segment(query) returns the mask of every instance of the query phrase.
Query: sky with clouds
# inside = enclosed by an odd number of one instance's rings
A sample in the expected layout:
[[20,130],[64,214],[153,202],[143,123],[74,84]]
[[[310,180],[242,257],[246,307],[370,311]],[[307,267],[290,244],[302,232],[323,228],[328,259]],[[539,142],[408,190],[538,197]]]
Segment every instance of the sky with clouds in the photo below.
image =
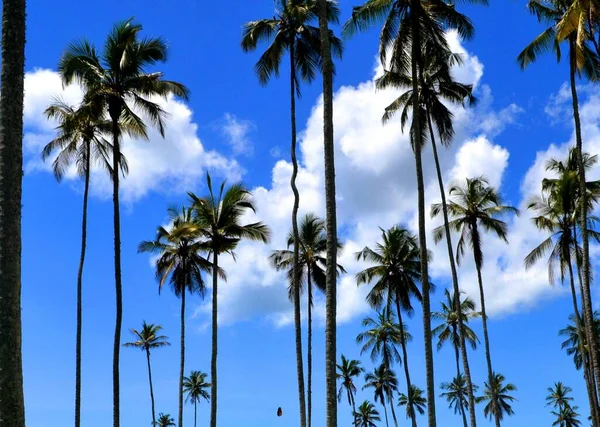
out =
[[[55,123],[47,121],[42,112],[55,96],[73,104],[82,98],[78,86],[62,87],[55,67],[66,44],[83,36],[100,45],[115,20],[134,15],[149,35],[163,35],[170,48],[169,61],[161,68],[168,78],[186,83],[193,93],[188,103],[172,98],[160,101],[169,115],[165,139],[153,130],[148,141],[125,139],[123,147],[131,172],[122,182],[123,218],[124,341],[129,338],[127,328],[140,328],[142,320],[162,325],[174,342],[179,333],[177,299],[165,291],[159,297],[150,258],[136,253],[138,242],[153,238],[157,226],[167,222],[167,208],[185,203],[188,190],[203,195],[206,171],[218,180],[243,181],[252,190],[258,211],[245,219],[265,221],[274,233],[270,244],[241,243],[235,257],[221,259],[229,279],[220,288],[220,426],[298,426],[292,306],[288,301],[284,274],[274,271],[267,260],[271,251],[285,247],[291,212],[288,91],[285,78],[260,87],[252,69],[258,54],[243,54],[238,44],[243,22],[272,15],[272,1],[233,2],[235,7],[176,0],[176,10],[155,1],[109,2],[99,10],[67,0],[52,7],[30,2],[25,90],[25,138],[23,301],[25,383],[28,426],[61,427],[71,422],[73,402],[75,280],[79,249],[82,186],[73,169],[61,184],[55,182],[49,165],[41,161],[39,151],[53,136]],[[522,259],[545,237],[532,225],[525,201],[539,192],[547,158],[563,158],[574,141],[566,67],[547,58],[522,73],[514,60],[520,49],[541,30],[519,1],[485,7],[463,6],[478,28],[475,40],[466,42],[449,32],[450,47],[463,55],[464,63],[453,71],[456,80],[474,85],[479,102],[474,108],[451,107],[456,135],[452,146],[439,152],[445,182],[483,175],[500,190],[506,202],[520,208],[521,216],[507,217],[509,244],[485,235],[483,272],[495,368],[518,386],[515,415],[504,422],[507,427],[552,423],[544,401],[546,389],[559,379],[572,387],[579,407],[586,408],[584,383],[561,348],[557,331],[564,326],[571,309],[566,289],[549,285],[543,262],[526,271]],[[399,94],[392,90],[376,90],[374,80],[383,72],[376,60],[377,34],[376,30],[347,41],[345,59],[337,65],[334,118],[339,233],[345,245],[339,261],[349,273],[340,278],[338,296],[339,351],[348,357],[360,358],[369,370],[373,364],[354,342],[363,317],[373,314],[364,300],[368,287],[357,287],[353,276],[365,266],[353,254],[380,239],[380,229],[399,223],[416,232],[416,183],[410,141],[397,119],[381,125],[382,110]],[[106,426],[112,419],[111,362],[114,305],[111,186],[104,172],[97,168],[92,175],[89,246],[84,282],[83,422],[86,427]],[[321,83],[303,86],[298,106],[300,213],[324,214]],[[146,426],[150,409],[143,355],[125,348],[122,354],[122,425]],[[187,368],[210,371],[210,301],[195,297],[188,311]],[[177,400],[178,347],[174,346],[153,353],[157,411],[176,414]],[[314,369],[314,427],[324,427],[324,297],[317,294],[315,306]],[[600,152],[600,89],[581,82],[583,136],[587,151]],[[446,248],[430,240],[431,274],[438,289],[431,302],[435,311],[450,279]],[[425,386],[420,309],[407,324],[414,338],[408,349],[414,384]],[[427,205],[440,201],[431,150],[423,152]],[[461,288],[476,300],[478,295],[475,266],[468,255],[458,270]],[[435,354],[436,385],[453,377],[453,352],[445,349]],[[475,383],[482,385],[486,374],[482,348],[470,354]],[[462,425],[440,397],[437,417],[450,427]],[[517,29],[500,37],[493,15],[512,19]],[[350,412],[345,401],[340,404],[340,425],[350,425]],[[354,3],[341,1],[344,20]],[[440,219],[427,219],[429,233],[440,224]],[[199,407],[200,420],[208,418],[208,404]],[[359,391],[358,400],[373,399],[369,391]],[[274,416],[278,405],[285,411],[282,420]],[[193,415],[191,405],[185,409],[188,423]],[[93,12],[93,22],[81,20]],[[600,167],[590,177],[600,179]]]

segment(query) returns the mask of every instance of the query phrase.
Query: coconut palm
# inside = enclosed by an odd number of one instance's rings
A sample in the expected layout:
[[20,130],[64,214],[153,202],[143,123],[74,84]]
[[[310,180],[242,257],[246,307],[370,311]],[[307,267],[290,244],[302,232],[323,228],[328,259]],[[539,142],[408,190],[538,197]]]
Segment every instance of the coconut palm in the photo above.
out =
[[552,411],[552,415],[556,416],[556,420],[553,422],[552,426],[565,427],[577,427],[581,426],[581,421],[578,420],[579,414],[575,411],[579,410],[577,406],[572,407],[569,405],[561,407],[556,411]]
[[[348,403],[352,408],[352,413],[356,415],[355,395],[357,391],[354,379],[359,377],[364,371],[359,360],[350,359],[346,359],[344,355],[341,355],[341,363],[336,366],[338,371],[337,376],[338,380],[341,380],[337,396],[339,403],[341,401],[344,391],[346,392]],[[354,418],[354,419],[356,423],[356,418]]]
[[155,261],[156,271],[156,276],[159,282],[159,294],[165,283],[169,280],[173,293],[181,299],[180,324],[181,328],[180,341],[180,365],[178,394],[179,412],[179,422],[182,423],[183,415],[183,396],[185,360],[185,325],[186,293],[199,295],[204,298],[206,290],[206,285],[201,273],[211,271],[212,264],[204,255],[209,249],[208,243],[200,238],[200,229],[193,220],[191,208],[184,208],[179,211],[175,209],[169,209],[170,225],[166,227],[162,226],[158,227],[155,241],[145,241],[139,244],[138,252],[146,252],[160,256]]
[[[55,154],[52,166],[55,177],[60,182],[69,168],[75,163],[78,175],[83,179],[84,185],[82,219],[81,247],[77,278],[76,292],[77,309],[76,331],[75,402],[75,425],[79,427],[81,416],[81,351],[82,329],[82,285],[87,239],[87,214],[91,167],[93,161],[106,169],[112,177],[111,157],[112,145],[102,136],[110,131],[110,122],[100,117],[101,111],[95,103],[85,99],[77,108],[70,105],[57,98],[44,112],[48,119],[57,121],[56,137],[45,146],[42,151],[42,159],[46,160]],[[125,157],[121,156],[121,170],[123,174],[127,174],[127,165]]]
[[393,395],[398,389],[398,383],[395,373],[384,362],[372,372],[370,372],[365,375],[365,384],[362,389],[372,388],[374,395],[374,401],[381,403],[383,407],[387,426],[389,427],[386,402],[389,404],[394,414],[394,406]]
[[[398,335],[403,354],[405,375],[408,390],[412,389],[411,384],[407,350],[405,339],[404,324],[402,318],[402,309],[410,315],[413,310],[411,297],[421,301],[422,296],[417,283],[421,281],[419,251],[416,237],[407,230],[399,226],[395,226],[386,231],[382,230],[382,242],[376,244],[374,251],[368,247],[357,253],[357,260],[364,260],[376,264],[356,274],[357,284],[374,283],[366,299],[372,307],[377,309],[384,305],[386,311],[382,311],[382,315],[388,315],[391,307],[395,307],[398,318]],[[384,357],[384,363],[391,363],[388,353],[382,353]],[[416,426],[416,418],[411,418],[413,427]]]
[[[164,118],[166,114],[161,105],[148,99],[154,96],[166,98],[173,94],[187,99],[188,91],[184,86],[175,82],[164,80],[161,72],[146,72],[147,67],[166,60],[167,46],[161,38],[139,38],[143,26],[133,23],[131,19],[116,24],[108,36],[101,56],[95,47],[85,40],[70,45],[62,56],[58,69],[65,85],[77,80],[84,88],[90,98],[94,98],[108,114],[111,120],[113,153],[112,163],[115,277],[116,305],[116,320],[113,353],[113,426],[120,427],[120,386],[119,365],[122,313],[121,255],[120,240],[119,173],[119,165],[122,138],[125,133],[133,136],[147,138],[147,130],[145,122],[134,110],[140,111],[164,136]],[[182,427],[181,415],[178,427]],[[123,128],[120,123],[126,123],[127,127]]]
[[362,344],[361,355],[370,351],[371,360],[374,362],[381,358],[383,364],[390,368],[395,363],[401,363],[402,359],[396,346],[400,346],[402,339],[409,341],[412,339],[408,331],[404,330],[404,336],[402,336],[400,326],[396,321],[395,314],[387,307],[383,307],[378,315],[376,319],[369,317],[363,318],[362,325],[368,328],[367,330],[358,334],[356,340],[357,344]]
[[417,412],[422,415],[425,413],[426,403],[426,399],[423,395],[423,390],[413,384],[408,395],[401,393],[399,394],[398,403],[399,406],[406,406],[406,415],[407,419],[415,419]]
[[192,371],[189,377],[184,377],[184,391],[187,395],[186,401],[191,401],[194,405],[194,427],[197,425],[197,405],[201,399],[210,400],[210,394],[207,389],[209,389],[211,385],[206,380],[207,374],[199,371]]
[[[464,409],[468,403],[468,391],[465,379],[462,374],[458,374],[450,383],[445,382],[441,384],[441,389],[445,391],[439,395],[447,400],[450,409],[453,409],[455,414],[460,413],[463,417],[463,424],[466,424],[466,418],[464,414]],[[472,385],[475,392],[477,391],[478,387],[477,385]]]
[[169,427],[176,426],[176,425],[173,418],[168,414],[166,414],[160,413],[157,421],[154,425],[157,427]]
[[[508,394],[517,390],[516,386],[510,383],[505,384],[505,376],[499,373],[494,373],[492,381],[492,385],[490,388],[490,383],[486,382],[484,388],[484,395],[478,398],[478,402],[487,402],[484,408],[484,415],[491,420],[494,418],[493,407],[499,408],[497,412],[500,422],[504,417],[504,415],[512,415],[515,413],[509,403],[516,400],[514,397]],[[494,399],[496,403],[492,403]]]
[[[589,348],[587,340],[587,334],[581,332],[576,326],[576,321],[575,317],[572,313],[569,317],[569,324],[563,329],[559,330],[559,336],[567,337],[562,343],[560,348],[564,349],[569,356],[573,356],[573,361],[576,368],[578,370],[585,366],[590,366],[588,359],[586,364],[584,360],[589,358]],[[593,329],[597,338],[600,338],[600,312],[594,311],[594,318]],[[584,374],[591,374],[591,371],[584,370]],[[585,354],[585,359],[581,356]]]
[[[308,392],[308,425],[311,426],[311,415],[312,365],[312,318],[313,296],[313,283],[322,293],[326,291],[325,268],[326,263],[325,254],[327,241],[325,231],[325,222],[313,214],[306,214],[301,221],[298,238],[299,255],[297,263],[299,294],[302,295],[306,286],[308,298],[307,319],[308,326],[307,351],[307,362],[308,374],[307,378]],[[287,245],[288,249],[273,251],[270,257],[271,262],[277,270],[287,270],[288,282],[288,293],[290,300],[295,301],[294,268],[295,238],[293,228],[288,235]],[[343,266],[337,264],[338,273],[345,273]],[[342,246],[338,241],[338,250],[342,250]],[[294,250],[288,250],[294,246]],[[299,332],[300,322],[297,329]]]
[[[492,384],[493,374],[485,302],[485,296],[481,272],[484,259],[482,248],[482,231],[492,232],[507,243],[506,223],[499,219],[498,216],[509,213],[518,214],[518,210],[514,207],[502,204],[502,200],[498,192],[489,185],[489,181],[483,177],[476,178],[467,178],[464,185],[454,184],[449,191],[451,199],[448,204],[448,212],[453,219],[448,224],[450,230],[461,233],[457,246],[456,260],[459,265],[465,253],[465,246],[468,242],[472,249],[478,280],[485,349],[488,372],[488,382]],[[494,406],[497,399],[492,399],[491,403],[496,427],[500,426],[501,417],[500,413],[501,409],[496,410]],[[446,233],[445,227],[437,227],[434,231],[434,239],[439,242]],[[432,216],[437,216],[441,211],[442,207],[440,203],[432,205],[431,212]],[[489,390],[494,393],[495,389]]]
[[127,347],[137,348],[145,352],[147,361],[149,383],[150,387],[151,408],[152,412],[152,421],[153,425],[156,424],[155,407],[154,395],[153,390],[152,373],[150,360],[151,350],[167,346],[169,346],[168,337],[160,335],[162,328],[160,325],[148,324],[144,321],[143,322],[141,330],[131,329],[130,331],[137,340],[123,344]]
[[211,367],[211,416],[210,427],[217,427],[217,366],[218,332],[217,316],[218,310],[218,292],[219,276],[225,280],[224,272],[219,268],[219,255],[224,254],[234,255],[234,251],[241,240],[259,241],[265,243],[269,242],[270,232],[268,227],[261,222],[241,224],[242,217],[248,212],[256,212],[252,199],[252,194],[240,183],[225,187],[225,181],[221,184],[218,194],[214,192],[210,175],[207,173],[207,184],[208,194],[201,199],[192,193],[189,193],[194,214],[195,225],[200,228],[203,238],[212,257],[212,344]]
[[[553,0],[545,2],[538,0],[529,0],[528,5],[529,10],[539,21],[550,25],[524,49],[517,58],[522,70],[536,60],[540,54],[553,50],[559,62],[561,58],[561,42],[566,41],[568,45],[569,73],[575,134],[577,162],[581,197],[579,197],[579,216],[582,238],[582,254],[581,267],[583,283],[583,292],[582,296],[583,316],[586,325],[591,326],[593,317],[590,284],[589,238],[587,223],[587,194],[585,190],[586,176],[583,148],[582,131],[579,110],[579,102],[577,88],[577,75],[584,74],[589,80],[598,80],[600,67],[598,57],[587,44],[590,38],[586,25],[590,15],[579,7],[584,3],[561,0]],[[591,330],[587,329],[587,333],[592,351],[590,359],[596,382],[600,382],[600,361],[597,356],[598,344]],[[592,409],[592,415],[595,426],[600,424],[600,415],[596,410]],[[588,396],[592,396],[591,384],[588,388]],[[592,408],[597,406],[597,402],[590,402]],[[575,17],[578,22],[574,25]]]
[[2,142],[0,147],[0,193],[0,260],[0,335],[2,342],[0,346],[0,388],[2,395],[0,402],[0,414],[4,414],[2,421],[3,427],[25,427],[25,419],[21,341],[21,255],[22,251],[21,232],[23,159],[24,66],[25,60],[25,29],[26,15],[25,0],[4,0],[2,4],[2,57],[0,111],[0,137]]
[[353,413],[354,417],[354,421],[353,425],[356,427],[377,427],[376,422],[380,421],[379,413],[373,404],[366,400],[359,406],[358,410]]
[[[316,18],[318,3],[314,0],[277,0],[277,17],[248,22],[244,27],[241,46],[245,52],[254,51],[260,42],[270,42],[269,46],[257,62],[255,70],[261,84],[267,84],[272,75],[278,76],[281,63],[286,50],[289,54],[290,66],[291,158],[293,170],[290,184],[294,197],[292,213],[292,230],[294,241],[299,239],[297,216],[299,205],[299,194],[296,184],[298,169],[296,153],[296,98],[301,95],[300,80],[310,82],[314,79],[317,69],[321,65],[320,38],[319,29],[311,24]],[[299,396],[301,425],[307,425],[306,420],[301,335],[301,326],[299,270],[299,247],[293,247],[292,288],[294,290],[294,316],[295,326]],[[335,2],[326,0],[328,21],[334,23],[338,22],[340,10]],[[342,49],[342,42],[330,32],[329,40],[334,56],[341,57]],[[311,427],[311,375],[309,362],[308,393],[308,426]]]
[[572,388],[564,385],[561,381],[555,382],[553,387],[549,387],[547,390],[549,394],[546,397],[546,406],[551,406],[554,408],[561,408],[565,406],[569,406],[573,399],[568,393],[572,392]]

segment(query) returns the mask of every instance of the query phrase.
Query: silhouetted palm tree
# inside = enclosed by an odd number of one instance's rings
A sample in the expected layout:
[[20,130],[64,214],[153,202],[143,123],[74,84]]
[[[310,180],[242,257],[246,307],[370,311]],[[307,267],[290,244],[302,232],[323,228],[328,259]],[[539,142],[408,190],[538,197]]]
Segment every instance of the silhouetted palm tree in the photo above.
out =
[[394,371],[388,368],[385,363],[383,363],[373,371],[365,375],[365,384],[362,389],[373,388],[374,398],[375,402],[380,402],[384,408],[384,412],[386,421],[386,426],[389,426],[387,412],[386,400],[389,404],[393,414],[394,412],[394,406],[393,394],[398,390],[398,383]]
[[[460,413],[463,418],[463,424],[466,425],[466,417],[464,409],[468,404],[468,393],[466,381],[462,374],[458,374],[450,383],[445,382],[441,384],[441,389],[445,391],[439,395],[445,398],[449,404],[449,408],[454,410],[455,415],[456,414]],[[478,390],[478,385],[473,385],[474,392]]]
[[413,384],[410,390],[409,395],[402,393],[399,394],[398,403],[399,406],[406,406],[406,415],[407,419],[415,419],[417,412],[422,415],[425,413],[426,403],[426,399],[423,395],[423,390]]
[[353,413],[354,417],[354,421],[353,425],[356,427],[377,427],[376,422],[380,421],[379,413],[373,404],[365,400],[358,409],[358,411]]
[[[488,382],[485,383],[484,391],[484,395],[478,398],[478,402],[487,402],[484,408],[484,415],[491,420],[494,418],[493,407],[498,408],[498,416],[501,422],[505,415],[513,415],[514,413],[510,404],[512,402],[516,400],[514,397],[508,394],[517,390],[516,386],[510,383],[506,384],[504,375],[498,373],[494,373],[491,388]],[[495,399],[495,404],[491,402]]]
[[168,414],[166,414],[160,413],[157,421],[155,425],[157,427],[169,427],[176,426],[176,425],[173,418]]
[[337,376],[341,383],[338,392],[338,402],[341,402],[344,390],[346,392],[349,405],[351,405],[353,414],[356,414],[355,395],[358,392],[355,384],[354,379],[359,377],[364,371],[359,360],[346,359],[344,355],[341,355],[341,364],[337,365],[338,372]]
[[192,371],[189,377],[184,377],[184,391],[187,395],[186,401],[191,401],[194,405],[194,427],[197,425],[197,405],[201,399],[210,400],[210,394],[207,390],[211,385],[206,380],[207,374],[199,371]]

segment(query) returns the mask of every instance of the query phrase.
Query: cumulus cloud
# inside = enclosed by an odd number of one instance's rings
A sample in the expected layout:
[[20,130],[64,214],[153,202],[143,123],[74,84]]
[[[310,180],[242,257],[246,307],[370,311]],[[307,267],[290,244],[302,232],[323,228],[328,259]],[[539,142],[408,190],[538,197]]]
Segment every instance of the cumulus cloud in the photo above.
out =
[[253,121],[240,119],[232,113],[226,113],[223,118],[220,124],[221,129],[232,149],[235,154],[251,154],[253,150],[249,134],[257,129]]

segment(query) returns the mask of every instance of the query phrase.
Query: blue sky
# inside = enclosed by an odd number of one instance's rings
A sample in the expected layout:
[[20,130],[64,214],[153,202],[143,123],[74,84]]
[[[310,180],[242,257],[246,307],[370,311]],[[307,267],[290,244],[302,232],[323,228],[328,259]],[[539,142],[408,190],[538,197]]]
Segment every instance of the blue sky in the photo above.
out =
[[[67,43],[85,37],[99,45],[115,21],[135,16],[147,35],[163,35],[169,46],[169,61],[160,67],[167,77],[187,84],[192,94],[188,104],[169,99],[164,106],[172,114],[165,141],[153,133],[149,142],[125,141],[132,174],[123,183],[122,239],[124,295],[124,340],[129,339],[128,328],[140,328],[142,320],[161,324],[175,345],[152,354],[157,411],[177,414],[179,303],[167,290],[159,297],[149,257],[135,253],[140,241],[153,238],[157,226],[166,223],[166,207],[184,202],[186,190],[204,194],[203,176],[208,169],[217,178],[241,179],[255,191],[259,218],[272,226],[274,237],[272,245],[241,244],[237,262],[223,260],[230,280],[222,286],[219,362],[220,388],[220,427],[298,426],[294,344],[284,278],[271,270],[265,258],[271,249],[282,247],[288,227],[291,204],[288,187],[289,106],[287,79],[274,80],[265,88],[259,85],[252,69],[259,54],[244,54],[238,46],[243,22],[273,15],[272,0],[217,2],[106,1],[99,4],[64,0],[49,5],[30,1],[28,15],[23,233],[23,343],[27,416],[29,427],[62,427],[72,422],[74,379],[75,283],[80,241],[81,185],[75,178],[58,184],[39,159],[39,148],[51,138],[54,124],[46,122],[40,113],[62,89],[54,69]],[[466,82],[475,83],[480,105],[471,111],[455,108],[457,137],[452,148],[444,152],[441,159],[447,180],[485,173],[511,203],[520,207],[526,198],[538,191],[546,157],[563,157],[572,138],[566,68],[547,56],[522,73],[514,58],[541,29],[518,0],[482,7],[461,6],[477,26],[475,40],[462,42],[449,34],[452,46],[465,54],[466,64],[455,74]],[[378,118],[395,93],[375,92],[372,81],[376,71],[377,34],[377,29],[347,41],[344,60],[337,65],[335,117],[340,234],[348,244],[340,260],[351,274],[340,281],[338,352],[357,359],[361,353],[354,341],[362,318],[371,313],[363,301],[366,289],[357,289],[351,276],[362,266],[353,261],[353,252],[376,242],[379,228],[399,222],[415,228],[416,186],[408,139],[394,122],[383,129]],[[515,415],[505,420],[504,426],[549,425],[552,421],[544,402],[547,387],[560,380],[573,387],[576,402],[586,414],[585,386],[569,357],[562,352],[557,331],[564,326],[572,303],[562,289],[549,287],[543,265],[525,272],[521,260],[542,238],[529,223],[528,211],[517,219],[509,218],[509,246],[486,237],[484,280],[487,288],[494,367],[518,387]],[[107,426],[112,418],[112,341],[114,325],[114,296],[112,246],[112,210],[106,178],[95,172],[90,206],[88,252],[84,281],[83,422],[86,427]],[[298,106],[301,159],[301,211],[323,214],[320,82],[304,87]],[[140,351],[122,349],[122,426],[149,426],[150,411],[145,361]],[[208,306],[196,296],[188,306],[187,368],[209,372],[210,344]],[[317,300],[314,342],[314,427],[324,427],[324,341],[322,300]],[[600,90],[582,86],[582,115],[586,147],[595,154],[600,147]],[[425,387],[420,310],[408,323],[414,338],[408,349],[414,384]],[[448,280],[447,255],[430,241],[434,255],[432,271],[438,290],[431,304],[435,311]],[[448,347],[435,354],[436,385],[454,376],[453,354]],[[462,288],[476,298],[474,267],[468,259],[460,270]],[[482,385],[485,377],[483,348],[469,354],[475,382]],[[425,169],[429,203],[439,199],[428,150]],[[459,426],[461,422],[438,398],[438,419],[445,427]],[[339,410],[341,426],[350,425],[350,410],[343,400]],[[356,2],[344,0],[340,3],[345,21]],[[72,86],[62,96],[75,103],[80,92]],[[208,404],[198,407],[201,424],[207,422]],[[370,391],[360,391],[357,400],[372,399]],[[185,412],[188,424],[194,415],[190,405]],[[367,369],[373,367],[366,354],[361,357]],[[275,417],[277,406],[283,407],[284,418]],[[479,407],[480,425],[487,424]]]

